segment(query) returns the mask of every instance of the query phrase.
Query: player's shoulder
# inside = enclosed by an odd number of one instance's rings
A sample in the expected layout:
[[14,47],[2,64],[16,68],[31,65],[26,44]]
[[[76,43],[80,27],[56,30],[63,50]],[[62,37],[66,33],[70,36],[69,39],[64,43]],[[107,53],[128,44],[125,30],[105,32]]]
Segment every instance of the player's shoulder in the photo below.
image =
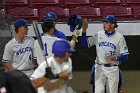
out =
[[47,61],[49,64],[55,61],[54,58],[55,57],[50,57],[46,59],[48,60]]
[[103,35],[104,34],[104,30],[99,30],[101,31],[96,32],[94,36]]
[[115,33],[117,37],[122,38],[124,38],[124,36],[120,33],[117,31]]
[[54,33],[62,34],[65,35],[62,31],[56,29]]
[[66,39],[66,38],[65,34],[61,31],[57,30],[54,31],[54,36],[58,37],[59,38]]
[[11,39],[5,46],[6,47],[12,47],[16,42],[15,38]]
[[98,34],[104,34],[106,32],[103,30],[101,30],[96,33]]

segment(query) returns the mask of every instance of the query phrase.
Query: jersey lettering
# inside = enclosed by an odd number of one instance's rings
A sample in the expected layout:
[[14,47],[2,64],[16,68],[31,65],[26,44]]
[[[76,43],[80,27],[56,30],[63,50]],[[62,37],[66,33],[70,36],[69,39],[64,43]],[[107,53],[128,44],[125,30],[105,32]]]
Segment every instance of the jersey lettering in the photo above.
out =
[[32,48],[31,47],[28,47],[24,48],[18,49],[20,50],[16,52],[17,57],[18,56],[26,52],[26,51],[31,52],[32,50]]
[[116,46],[113,44],[109,42],[103,41],[105,42],[100,42],[98,43],[99,47],[104,46],[110,47],[114,49],[115,50],[116,50]]

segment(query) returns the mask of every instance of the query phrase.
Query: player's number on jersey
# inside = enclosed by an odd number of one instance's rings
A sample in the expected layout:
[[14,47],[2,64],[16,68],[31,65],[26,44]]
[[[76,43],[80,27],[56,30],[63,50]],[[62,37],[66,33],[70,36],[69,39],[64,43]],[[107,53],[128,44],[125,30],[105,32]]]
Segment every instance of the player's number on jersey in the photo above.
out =
[[45,56],[48,56],[47,47],[47,43],[44,44]]
[[109,51],[110,55],[115,56],[115,51]]

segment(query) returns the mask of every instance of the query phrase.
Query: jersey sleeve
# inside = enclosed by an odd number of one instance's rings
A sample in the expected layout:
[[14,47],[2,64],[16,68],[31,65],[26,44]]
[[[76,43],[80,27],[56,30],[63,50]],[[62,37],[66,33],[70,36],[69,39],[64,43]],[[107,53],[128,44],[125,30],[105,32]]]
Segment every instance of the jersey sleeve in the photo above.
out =
[[37,39],[34,43],[33,54],[34,52],[33,56],[34,54],[34,59],[37,59],[37,63],[40,64],[44,61],[45,61],[43,54],[43,53],[38,42],[38,41]]
[[33,80],[36,79],[45,75],[45,69],[47,66],[46,67],[46,62],[44,62],[46,61],[42,62],[39,66],[34,72],[31,76],[32,81]]
[[68,70],[70,73],[70,75],[68,79],[72,79],[73,78],[72,71],[72,61],[70,57],[69,60],[69,61],[63,64],[63,71],[66,70]]
[[96,45],[97,39],[98,34],[97,33],[91,37],[90,36],[87,40],[88,44],[88,47],[90,47],[94,45]]
[[120,54],[123,55],[129,54],[127,45],[126,44],[125,38],[123,36],[120,40],[119,44],[120,50]]
[[3,58],[3,62],[12,62],[13,55],[12,50],[10,43],[9,43],[7,44],[6,45],[4,51]]
[[72,71],[72,62],[70,58],[69,57],[69,62],[64,63],[63,66],[63,71],[66,70],[70,71],[71,73]]

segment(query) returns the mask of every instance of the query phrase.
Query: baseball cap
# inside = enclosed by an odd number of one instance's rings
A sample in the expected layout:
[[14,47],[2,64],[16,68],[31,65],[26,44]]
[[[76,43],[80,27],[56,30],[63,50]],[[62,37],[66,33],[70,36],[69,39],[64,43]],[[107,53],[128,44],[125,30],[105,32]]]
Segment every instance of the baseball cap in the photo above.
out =
[[55,12],[49,12],[45,14],[45,21],[53,21],[57,20],[57,17]]
[[72,33],[75,29],[75,26],[77,30],[80,30],[82,28],[83,22],[82,17],[78,15],[74,15],[76,14],[72,15],[71,15],[68,20],[67,24],[70,25],[70,30]]
[[30,23],[29,25],[25,19],[17,19],[15,22],[14,27],[18,27],[23,26],[28,27],[26,26],[31,26]]
[[109,22],[116,23],[117,21],[116,17],[112,15],[108,15],[103,21],[105,22]]

